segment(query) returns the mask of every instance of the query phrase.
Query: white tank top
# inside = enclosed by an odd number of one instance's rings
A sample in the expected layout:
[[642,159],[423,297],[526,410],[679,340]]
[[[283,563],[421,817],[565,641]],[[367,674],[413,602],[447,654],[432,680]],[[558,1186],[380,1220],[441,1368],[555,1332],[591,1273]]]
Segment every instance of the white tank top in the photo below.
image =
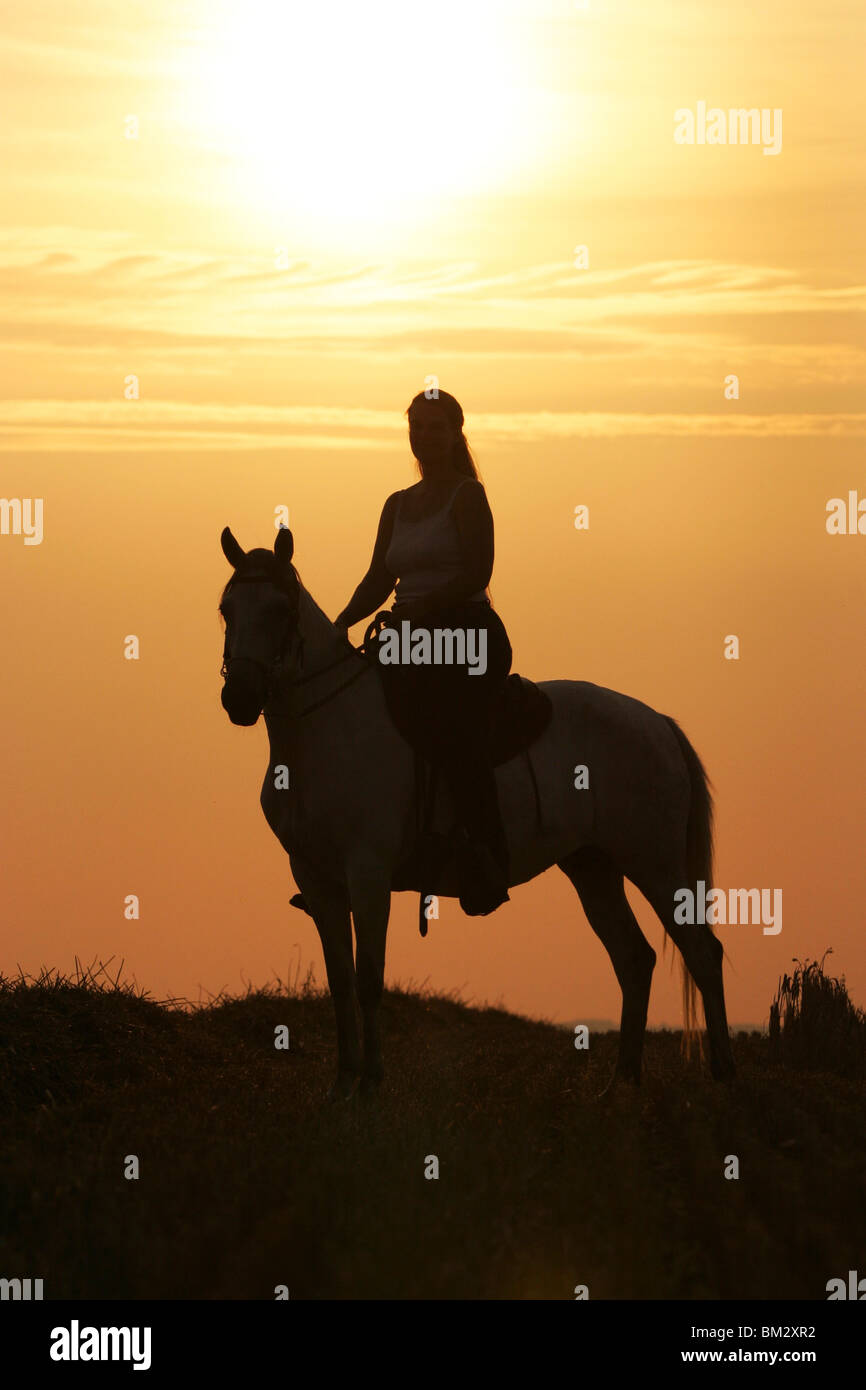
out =
[[[404,490],[401,495],[393,525],[392,535],[384,561],[389,573],[398,577],[395,593],[395,606],[417,599],[425,598],[459,574],[462,568],[457,526],[450,510],[457,493],[469,478],[464,478],[456,486],[443,506],[431,515],[416,521],[408,521],[402,517]],[[462,601],[485,601],[487,596],[484,589]]]

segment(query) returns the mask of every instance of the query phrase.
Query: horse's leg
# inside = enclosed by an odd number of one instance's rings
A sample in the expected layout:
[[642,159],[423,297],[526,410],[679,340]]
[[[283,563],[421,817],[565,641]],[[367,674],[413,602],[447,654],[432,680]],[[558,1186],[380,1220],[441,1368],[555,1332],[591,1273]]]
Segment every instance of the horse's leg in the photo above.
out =
[[384,1074],[380,1028],[380,1007],[384,984],[386,938],[391,904],[391,876],[383,869],[373,866],[349,868],[349,892],[357,945],[356,964],[357,985],[363,1025],[363,1066],[360,1090],[370,1093],[380,1085]]
[[361,1050],[358,1030],[356,980],[352,949],[352,937],[348,894],[345,888],[322,877],[292,855],[291,860],[293,874],[314,919],[322,945],[329,987],[335,1009],[338,1050],[338,1067],[337,1076],[328,1093],[328,1098],[332,1101],[348,1099],[354,1090],[361,1071]]
[[594,847],[584,847],[557,863],[574,884],[590,924],[609,954],[622,992],[622,1007],[619,1049],[615,1073],[606,1090],[620,1077],[639,1084],[651,981],[657,955],[642,933],[625,895],[623,876],[603,853]]
[[711,1073],[716,1080],[730,1080],[736,1075],[727,1022],[722,973],[723,946],[706,924],[679,924],[674,920],[675,892],[688,882],[688,875],[684,872],[678,877],[670,879],[652,879],[645,884],[636,880],[638,886],[661,920],[668,934],[681,952],[685,965],[701,993],[709,1043]]

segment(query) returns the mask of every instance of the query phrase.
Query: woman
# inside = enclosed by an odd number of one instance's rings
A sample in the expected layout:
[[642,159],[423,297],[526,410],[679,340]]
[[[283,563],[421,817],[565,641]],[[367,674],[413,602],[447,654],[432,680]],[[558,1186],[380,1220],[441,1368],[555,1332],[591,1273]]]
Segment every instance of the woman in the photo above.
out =
[[508,899],[508,855],[489,750],[492,710],[511,667],[512,651],[505,629],[486,592],[493,568],[494,540],[492,515],[463,431],[464,413],[455,398],[441,390],[434,399],[419,393],[407,409],[410,448],[419,466],[420,482],[389,497],[383,507],[370,568],[335,623],[344,630],[381,608],[396,586],[392,627],[410,621],[410,636],[418,629],[474,630],[474,654],[486,651],[486,671],[471,675],[468,663],[384,666],[385,677],[395,685],[398,705],[410,727],[403,730],[444,772],[463,834],[460,906],[470,915],[486,915]]

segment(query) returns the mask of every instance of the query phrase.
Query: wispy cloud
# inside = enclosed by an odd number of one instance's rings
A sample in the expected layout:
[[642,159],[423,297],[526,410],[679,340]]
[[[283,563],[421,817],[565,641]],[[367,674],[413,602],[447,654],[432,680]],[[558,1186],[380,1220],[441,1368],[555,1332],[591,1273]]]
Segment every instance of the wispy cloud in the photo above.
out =
[[[164,312],[197,310],[204,320],[225,310],[219,292],[236,294],[239,286],[251,291],[246,307],[254,317],[237,331],[254,332],[282,309],[292,307],[300,313],[339,309],[418,307],[458,316],[468,300],[474,313],[496,318],[522,310],[537,325],[619,317],[777,314],[833,309],[861,313],[866,309],[866,285],[779,267],[697,261],[664,261],[583,271],[561,262],[483,273],[470,263],[321,265],[289,257],[285,268],[277,268],[277,247],[263,247],[259,255],[212,258],[155,253],[117,247],[85,251],[64,247],[61,232],[52,249],[34,255],[19,236],[0,236],[0,288],[37,306],[53,300],[55,316],[76,314],[79,304],[118,299],[138,324]],[[284,324],[287,336],[298,328],[296,320]]]
[[[501,439],[638,435],[817,436],[862,434],[857,391],[866,381],[862,326],[866,286],[826,271],[798,272],[775,265],[674,259],[581,272],[559,262],[493,269],[458,260],[426,264],[291,258],[278,270],[271,247],[256,256],[145,250],[115,233],[28,237],[19,228],[0,232],[0,289],[10,313],[0,332],[9,365],[2,416],[3,446],[7,448],[151,448],[158,439],[174,448],[331,447],[366,449],[404,428],[402,414],[343,408],[354,393],[346,375],[362,363],[382,379],[382,389],[359,388],[355,400],[387,400],[390,381],[405,389],[407,362],[418,379],[446,363],[452,376],[472,381],[472,398],[488,412],[473,416],[473,429]],[[716,414],[727,374],[742,376],[743,397]],[[141,401],[123,400],[123,381],[132,372],[143,381]],[[515,392],[506,375],[516,370],[535,382],[532,392]],[[106,400],[94,400],[96,383],[104,385]]]
[[[257,343],[330,352],[355,345],[398,350],[420,338],[428,350],[488,353],[573,352],[583,344],[596,353],[650,350],[662,334],[666,353],[672,350],[671,330],[693,349],[708,341],[734,341],[747,352],[755,322],[786,320],[785,341],[797,340],[797,318],[815,314],[858,323],[866,307],[866,286],[829,276],[799,274],[780,267],[670,260],[581,273],[564,264],[532,265],[484,275],[471,265],[317,264],[291,259],[284,270],[275,266],[275,248],[263,248],[259,256],[208,257],[135,251],[116,242],[86,250],[58,239],[34,252],[18,233],[0,234],[0,291],[14,312],[2,335],[7,346],[30,342],[42,326],[47,340],[57,336],[99,349],[101,336],[154,334],[162,344]],[[815,332],[814,321],[803,339],[814,351],[840,335]]]
[[[397,412],[346,408],[206,405],[181,402],[142,402],[60,401],[46,400],[0,402],[0,441],[19,450],[94,451],[219,448],[248,450],[278,448],[369,450],[405,446],[405,422]],[[701,414],[528,411],[508,413],[477,413],[466,419],[474,440],[480,443],[538,441],[629,436],[710,437],[859,437],[866,434],[866,414]]]

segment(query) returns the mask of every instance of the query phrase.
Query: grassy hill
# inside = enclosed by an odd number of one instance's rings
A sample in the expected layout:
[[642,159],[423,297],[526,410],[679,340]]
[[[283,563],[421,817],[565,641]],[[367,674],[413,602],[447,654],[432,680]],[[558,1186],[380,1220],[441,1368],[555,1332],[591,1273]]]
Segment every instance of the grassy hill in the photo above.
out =
[[[854,1030],[852,1050],[826,1064],[803,1048],[803,1015],[787,1052],[784,1007],[773,1036],[741,1035],[732,1041],[741,1076],[731,1089],[713,1084],[699,1062],[681,1058],[679,1033],[655,1032],[647,1040],[645,1084],[597,1099],[613,1068],[617,1034],[592,1035],[589,1052],[579,1052],[561,1028],[441,997],[389,990],[383,1006],[387,1075],[381,1097],[336,1107],[322,1103],[335,1064],[331,1000],[309,984],[291,993],[276,987],[190,1009],[157,1003],[87,970],[72,979],[0,980],[0,1277],[43,1277],[46,1298],[273,1298],[275,1285],[287,1284],[291,1298],[573,1298],[574,1285],[587,1284],[590,1298],[826,1298],[826,1281],[855,1267],[866,1273],[866,1114],[862,1035]],[[290,1028],[290,1050],[274,1049],[274,1028]],[[739,1158],[739,1180],[724,1179],[726,1155]],[[439,1180],[423,1177],[428,1154],[439,1159]],[[139,1179],[123,1177],[128,1154],[139,1159]]]

